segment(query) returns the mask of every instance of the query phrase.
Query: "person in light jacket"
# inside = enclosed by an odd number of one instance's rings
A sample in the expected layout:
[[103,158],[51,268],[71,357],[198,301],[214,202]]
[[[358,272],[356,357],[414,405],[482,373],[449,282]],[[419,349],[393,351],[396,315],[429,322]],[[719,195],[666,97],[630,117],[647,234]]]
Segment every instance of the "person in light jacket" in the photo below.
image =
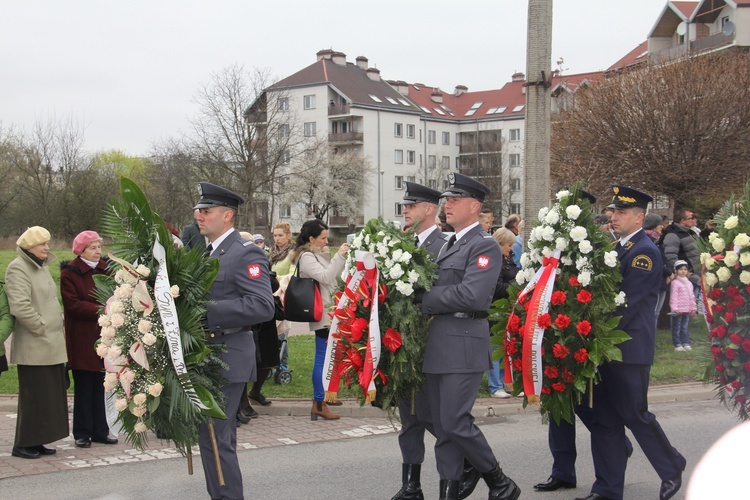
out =
[[4,282],[0,281],[0,374],[4,371],[8,371],[8,365],[5,353],[5,342],[12,332],[14,324],[14,317],[10,314]]
[[68,437],[69,433],[67,399],[66,391],[69,384],[66,374],[67,355],[63,327],[63,319],[57,292],[57,286],[51,276],[48,265],[56,257],[49,252],[50,232],[43,227],[35,226],[26,230],[17,241],[17,256],[8,266],[5,277],[7,297],[10,311],[16,319],[14,332],[11,338],[10,362],[18,365],[18,412],[14,445],[12,451],[12,456],[28,459],[35,459],[56,453],[55,449],[43,445]]
[[[350,246],[344,242],[332,258],[328,249],[328,226],[317,218],[304,223],[298,236],[293,258],[301,277],[314,279],[318,282],[323,301],[324,311],[333,304],[333,294],[336,288],[337,278],[342,273],[345,263],[345,258]],[[314,392],[311,413],[311,420],[317,420],[319,416],[327,420],[340,418],[340,416],[331,412],[324,400],[324,392],[322,374],[330,323],[329,315],[324,312],[321,321],[309,323],[310,330],[315,332],[315,358],[312,373],[312,379]]]
[[677,260],[674,266],[676,277],[670,284],[670,298],[671,320],[672,341],[676,351],[688,351],[692,350],[690,343],[690,335],[688,331],[690,316],[696,314],[697,310],[696,301],[692,282],[688,278],[688,263],[684,260]]

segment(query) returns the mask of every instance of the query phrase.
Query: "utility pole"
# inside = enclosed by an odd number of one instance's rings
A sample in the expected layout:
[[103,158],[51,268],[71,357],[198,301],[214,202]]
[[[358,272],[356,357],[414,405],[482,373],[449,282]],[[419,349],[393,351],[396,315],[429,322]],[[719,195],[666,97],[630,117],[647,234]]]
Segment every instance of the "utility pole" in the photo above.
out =
[[524,199],[523,216],[526,221],[524,228],[524,241],[528,240],[532,227],[536,221],[539,209],[549,204],[551,187],[550,178],[550,128],[551,98],[550,94],[551,72],[551,57],[553,0],[529,0],[528,6],[527,37],[526,104],[524,148]]

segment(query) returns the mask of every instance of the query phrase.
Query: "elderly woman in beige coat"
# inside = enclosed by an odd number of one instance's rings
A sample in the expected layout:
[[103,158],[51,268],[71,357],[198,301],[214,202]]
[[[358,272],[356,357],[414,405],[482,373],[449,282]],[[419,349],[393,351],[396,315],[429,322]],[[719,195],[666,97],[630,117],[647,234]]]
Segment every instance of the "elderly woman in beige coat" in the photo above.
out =
[[34,226],[25,231],[17,241],[17,256],[8,266],[5,277],[7,298],[11,314],[16,318],[14,331],[11,337],[10,362],[18,365],[18,377],[19,393],[15,440],[12,452],[13,456],[28,459],[54,454],[56,450],[43,445],[69,436],[67,400],[66,391],[68,384],[65,365],[67,360],[62,314],[55,284],[47,265],[56,258],[49,251],[50,233],[42,227]]

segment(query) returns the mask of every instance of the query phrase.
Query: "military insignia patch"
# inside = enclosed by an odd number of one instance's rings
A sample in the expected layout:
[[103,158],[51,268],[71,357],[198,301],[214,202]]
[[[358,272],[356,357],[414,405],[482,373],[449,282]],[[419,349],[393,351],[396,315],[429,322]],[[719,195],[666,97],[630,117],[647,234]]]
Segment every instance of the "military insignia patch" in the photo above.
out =
[[255,279],[260,277],[261,275],[261,270],[259,264],[252,264],[247,267],[248,275],[251,279]]
[[651,271],[653,267],[652,261],[650,257],[645,255],[637,255],[632,261],[632,267],[643,270],[647,271]]
[[623,244],[624,249],[628,250],[635,244],[631,241],[627,241],[625,244],[624,246]]
[[477,263],[477,267],[481,269],[485,269],[489,267],[490,262],[490,258],[486,256],[482,255],[481,254],[478,258]]

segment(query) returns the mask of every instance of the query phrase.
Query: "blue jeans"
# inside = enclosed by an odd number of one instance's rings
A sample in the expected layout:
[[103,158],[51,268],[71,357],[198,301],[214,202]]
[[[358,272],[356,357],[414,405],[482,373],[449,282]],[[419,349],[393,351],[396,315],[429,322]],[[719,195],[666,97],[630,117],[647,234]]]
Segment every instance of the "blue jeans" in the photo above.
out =
[[504,370],[501,366],[502,360],[493,361],[493,367],[487,371],[488,383],[488,388],[491,394],[501,389],[503,389],[504,385],[503,381],[504,375]]
[[315,355],[312,373],[313,395],[313,400],[320,402],[324,400],[325,393],[322,380],[323,370],[327,344],[327,339],[316,336],[315,339]]
[[689,345],[690,343],[690,336],[688,330],[690,315],[687,313],[674,313],[670,318],[671,325],[672,339],[673,344],[675,347]]

